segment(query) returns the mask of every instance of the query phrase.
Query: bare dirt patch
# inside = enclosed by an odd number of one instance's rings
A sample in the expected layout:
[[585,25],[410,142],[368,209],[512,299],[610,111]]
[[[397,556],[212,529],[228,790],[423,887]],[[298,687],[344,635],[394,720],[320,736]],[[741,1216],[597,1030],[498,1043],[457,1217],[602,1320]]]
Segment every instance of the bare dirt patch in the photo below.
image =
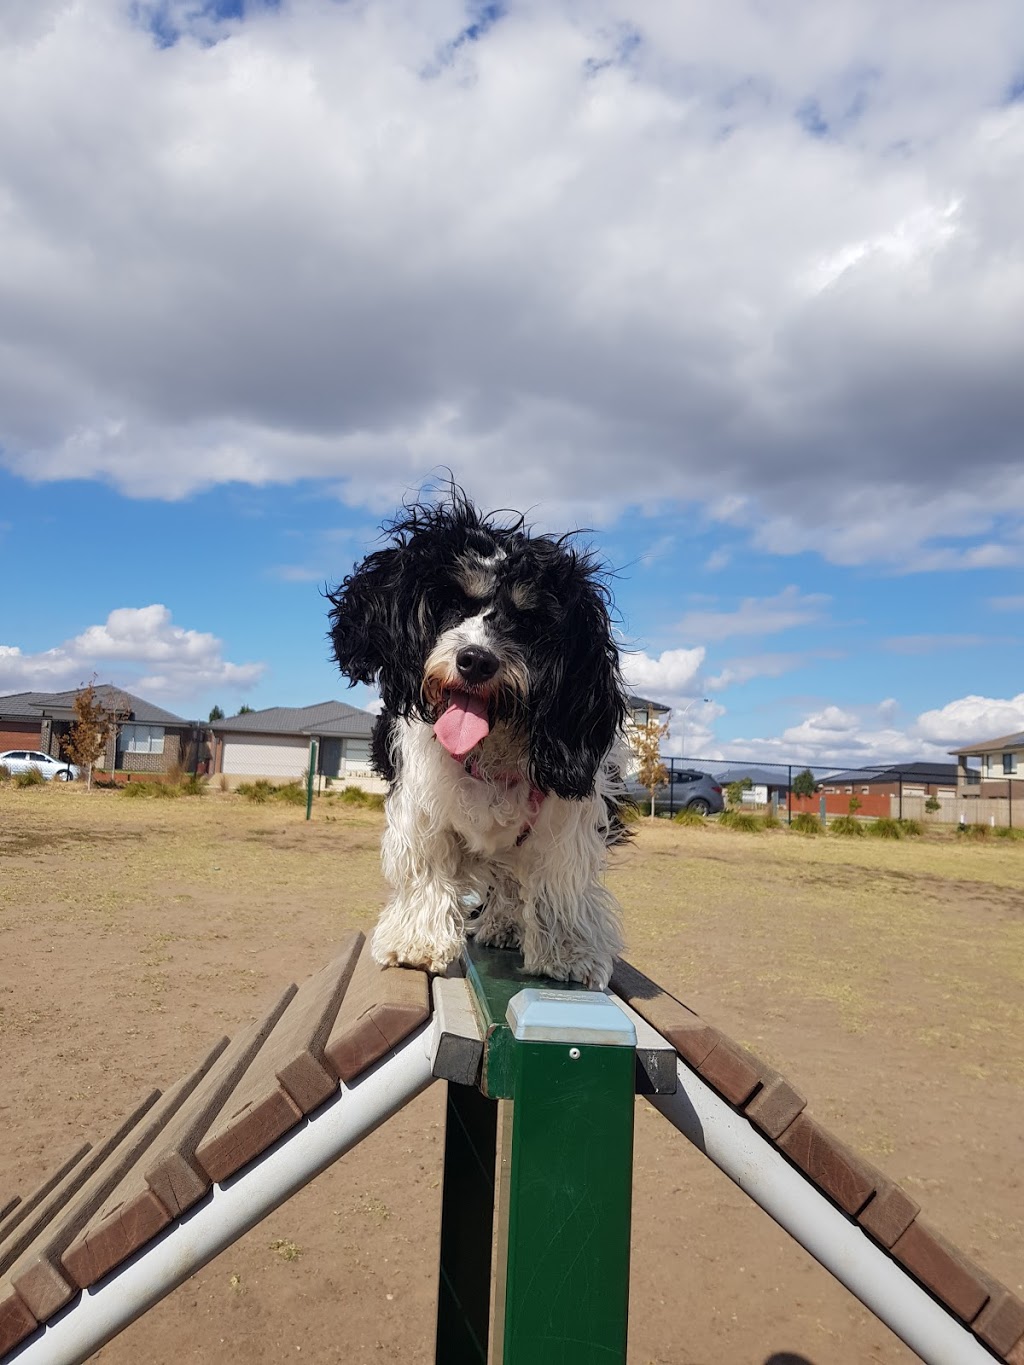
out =
[[[625,908],[631,960],[713,1022],[779,1067],[809,1098],[813,1113],[916,1194],[932,1222],[1019,1293],[1024,1287],[1024,846],[805,839],[779,832],[755,836],[655,822],[617,856],[610,880]],[[233,795],[149,802],[69,789],[0,793],[0,1192],[29,1189],[80,1139],[109,1128],[143,1090],[174,1081],[209,1041],[244,1024],[278,985],[315,971],[352,927],[369,927],[385,894],[378,863],[379,814],[322,802],[308,825],[301,809],[249,805]],[[426,1365],[432,1360],[443,1096],[437,1085],[96,1356],[125,1365],[178,1361],[391,1360]],[[816,1365],[898,1364],[914,1357],[643,1102],[638,1103],[630,1365],[762,1365],[775,1353],[790,1352]]]

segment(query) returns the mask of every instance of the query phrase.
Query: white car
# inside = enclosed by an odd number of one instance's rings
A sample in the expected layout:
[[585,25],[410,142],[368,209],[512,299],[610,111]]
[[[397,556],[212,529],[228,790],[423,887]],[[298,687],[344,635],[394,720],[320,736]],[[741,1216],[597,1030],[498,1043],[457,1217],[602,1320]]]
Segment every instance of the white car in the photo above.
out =
[[34,769],[40,772],[44,779],[51,780],[71,781],[79,778],[80,770],[76,765],[56,759],[39,751],[8,751],[0,755],[0,766],[6,767],[12,776]]

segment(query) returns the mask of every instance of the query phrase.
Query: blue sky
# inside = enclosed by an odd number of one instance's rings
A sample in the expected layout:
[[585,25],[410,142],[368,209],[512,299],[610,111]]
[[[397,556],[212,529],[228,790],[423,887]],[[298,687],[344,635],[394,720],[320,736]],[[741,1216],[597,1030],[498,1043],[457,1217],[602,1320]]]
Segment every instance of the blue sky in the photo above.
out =
[[629,680],[675,708],[670,748],[704,756],[856,762],[934,756],[972,739],[1024,728],[1024,384],[1024,21],[1015,0],[981,0],[973,7],[859,0],[784,12],[739,0],[699,15],[656,4],[486,4],[95,0],[88,10],[56,0],[8,0],[0,27],[0,692],[72,686],[95,672],[184,714],[371,696],[346,690],[327,659],[322,588],[352,567],[402,497],[446,466],[482,505],[522,507],[543,530],[582,526],[614,571]]

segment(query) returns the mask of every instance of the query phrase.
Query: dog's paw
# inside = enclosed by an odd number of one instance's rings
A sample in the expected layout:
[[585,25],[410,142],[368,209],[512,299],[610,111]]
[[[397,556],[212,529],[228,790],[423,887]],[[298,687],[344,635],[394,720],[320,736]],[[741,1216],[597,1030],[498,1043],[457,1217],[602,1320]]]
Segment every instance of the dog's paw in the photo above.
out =
[[554,980],[577,982],[594,991],[606,991],[611,979],[614,959],[592,955],[563,953],[552,957],[542,955],[532,959],[527,956],[524,960],[524,970],[527,974],[546,976]]
[[371,956],[380,966],[403,966],[427,971],[436,975],[443,975],[449,964],[459,956],[463,943],[462,936],[447,938],[440,943],[413,939],[400,940],[377,930],[371,941]]

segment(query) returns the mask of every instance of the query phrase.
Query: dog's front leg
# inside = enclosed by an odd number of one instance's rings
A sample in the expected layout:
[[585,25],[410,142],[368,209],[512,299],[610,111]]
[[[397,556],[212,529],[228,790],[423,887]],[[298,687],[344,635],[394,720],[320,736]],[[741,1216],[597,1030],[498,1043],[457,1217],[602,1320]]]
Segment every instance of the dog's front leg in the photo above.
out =
[[453,831],[427,828],[398,791],[389,800],[388,823],[382,843],[383,865],[386,876],[393,888],[393,896],[381,916],[371,939],[371,954],[380,965],[403,965],[420,968],[439,974],[457,957],[464,943],[464,917],[459,898],[458,870],[463,856],[461,843]]

